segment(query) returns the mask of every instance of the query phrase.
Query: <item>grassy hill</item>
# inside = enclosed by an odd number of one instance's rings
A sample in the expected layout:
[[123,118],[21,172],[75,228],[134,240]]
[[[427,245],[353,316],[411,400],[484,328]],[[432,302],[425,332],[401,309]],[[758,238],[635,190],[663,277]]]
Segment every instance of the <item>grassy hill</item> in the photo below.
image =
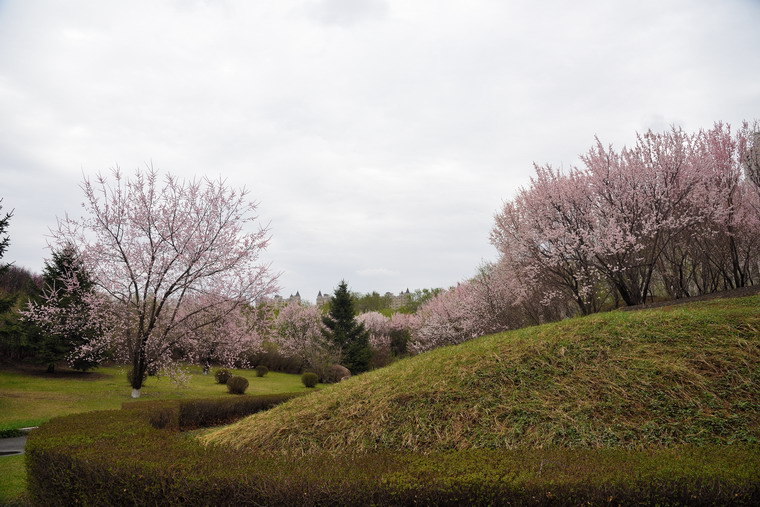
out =
[[203,435],[201,441],[241,449],[306,454],[319,451],[346,452],[392,449],[432,452],[454,449],[563,447],[568,448],[641,448],[687,444],[725,444],[760,441],[760,296],[723,299],[635,312],[611,312],[483,337],[458,346],[442,348],[360,376]]

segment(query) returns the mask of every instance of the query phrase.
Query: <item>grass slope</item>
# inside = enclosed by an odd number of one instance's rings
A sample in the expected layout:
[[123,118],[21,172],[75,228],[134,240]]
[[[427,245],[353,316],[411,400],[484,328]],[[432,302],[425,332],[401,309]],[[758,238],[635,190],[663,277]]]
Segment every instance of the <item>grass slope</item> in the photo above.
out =
[[702,302],[637,312],[611,312],[483,337],[455,347],[442,348],[357,377],[200,436],[202,442],[244,449],[301,454],[316,452],[357,452],[384,449],[402,449],[425,452],[472,448],[601,447],[641,448],[683,444],[725,444],[760,441],[760,296]]

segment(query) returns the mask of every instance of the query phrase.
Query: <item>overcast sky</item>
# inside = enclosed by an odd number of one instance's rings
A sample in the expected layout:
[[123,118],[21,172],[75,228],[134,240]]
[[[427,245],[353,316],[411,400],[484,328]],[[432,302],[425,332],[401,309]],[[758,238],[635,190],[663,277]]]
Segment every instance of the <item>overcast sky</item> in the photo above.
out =
[[39,272],[48,253],[45,237],[59,215],[80,213],[82,177],[117,166],[128,172],[152,162],[155,168],[187,177],[208,175],[248,189],[259,204],[260,220],[271,225],[272,241],[265,258],[280,275],[281,295],[297,292],[313,302],[318,290],[330,293],[342,278],[361,293],[450,286],[473,275],[480,262],[497,258],[488,238],[495,211],[531,176],[533,162],[570,167],[598,136],[606,143],[630,144],[636,131],[661,130],[674,123],[691,132],[719,120],[735,124],[760,117],[760,0],[513,1],[437,0],[106,1],[0,0],[0,194],[4,211],[15,210],[9,229],[11,244],[3,259]]

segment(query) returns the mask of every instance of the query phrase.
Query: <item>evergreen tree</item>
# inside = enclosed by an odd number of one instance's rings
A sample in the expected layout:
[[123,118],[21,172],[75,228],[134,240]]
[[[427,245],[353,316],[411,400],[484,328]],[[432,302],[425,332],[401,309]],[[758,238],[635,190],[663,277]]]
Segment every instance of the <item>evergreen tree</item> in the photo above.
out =
[[[9,244],[9,238],[7,234],[7,228],[9,224],[10,219],[12,216],[12,212],[10,213],[6,213],[4,217],[0,216],[0,258],[1,260]],[[7,269],[8,265],[0,263],[0,274]],[[0,204],[0,210],[2,210],[2,206]],[[1,198],[0,202],[2,202]]]
[[[89,325],[69,325],[66,321],[74,319],[81,322],[86,322],[82,317],[87,310],[86,296],[94,290],[94,282],[79,260],[75,248],[69,244],[58,251],[53,251],[51,260],[45,262],[43,273],[43,288],[48,293],[56,292],[58,296],[56,300],[59,312],[57,329],[67,329],[67,331],[41,333],[33,345],[36,358],[39,362],[48,364],[48,372],[54,372],[55,363],[64,359],[75,348],[86,342],[94,330]],[[97,362],[85,359],[76,359],[71,365],[76,369],[85,371],[98,366]]]
[[40,330],[37,326],[23,318],[20,311],[27,301],[31,298],[38,297],[41,284],[41,276],[37,275],[26,269],[12,265],[0,273],[0,356],[15,360],[19,360],[34,354],[31,345],[39,340]]
[[[2,258],[9,244],[9,238],[7,234],[7,229],[12,213],[7,213],[3,218],[0,214],[0,274],[4,273],[10,265],[2,263]],[[0,293],[0,313],[5,313],[13,306],[13,298],[7,297]],[[0,210],[3,208],[0,204]]]
[[352,298],[345,281],[341,281],[335,291],[330,303],[330,309],[328,314],[322,318],[325,328],[322,332],[325,338],[337,346],[340,350],[343,365],[355,374],[367,371],[371,355],[368,339],[368,333],[363,324],[357,322],[355,318]]

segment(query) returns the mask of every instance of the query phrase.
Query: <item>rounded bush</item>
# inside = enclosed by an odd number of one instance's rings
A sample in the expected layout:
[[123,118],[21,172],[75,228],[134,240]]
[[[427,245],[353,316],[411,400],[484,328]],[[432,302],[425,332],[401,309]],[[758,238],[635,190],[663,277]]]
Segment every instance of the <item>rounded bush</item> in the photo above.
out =
[[339,364],[335,364],[330,366],[327,370],[326,375],[324,381],[331,383],[336,383],[348,378],[351,377],[351,373],[349,369]]
[[215,372],[215,378],[218,384],[227,384],[228,381],[232,374],[229,370],[225,368],[221,368]]
[[306,372],[302,374],[301,380],[304,385],[309,388],[314,388],[318,382],[318,377],[316,373],[312,372]]
[[239,376],[231,376],[226,383],[229,393],[234,394],[244,394],[249,385],[249,381],[245,377]]
[[269,371],[269,369],[264,365],[259,365],[255,368],[256,372],[256,376],[259,377],[264,377]]

